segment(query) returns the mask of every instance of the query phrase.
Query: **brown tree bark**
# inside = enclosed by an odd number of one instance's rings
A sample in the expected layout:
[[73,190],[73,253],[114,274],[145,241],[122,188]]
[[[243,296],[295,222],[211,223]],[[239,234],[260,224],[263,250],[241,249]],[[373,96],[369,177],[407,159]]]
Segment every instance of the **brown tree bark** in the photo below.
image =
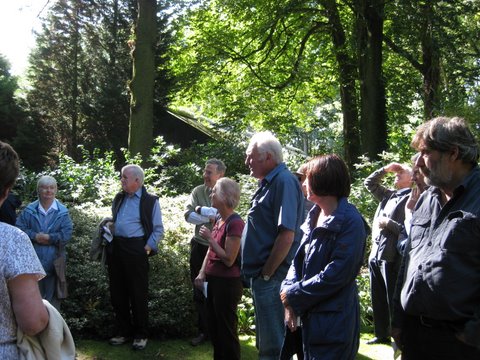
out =
[[422,7],[422,11],[424,18],[421,35],[422,59],[423,90],[424,100],[424,119],[428,120],[436,116],[439,107],[438,105],[440,93],[440,60],[439,47],[435,40],[433,25],[433,6],[431,1],[425,1]]
[[324,0],[323,4],[327,13],[329,29],[331,35],[340,76],[340,91],[343,121],[344,147],[344,158],[351,170],[361,154],[357,96],[355,83],[358,76],[357,70],[354,59],[350,56],[345,34],[338,11],[337,5],[335,0]]
[[155,50],[157,34],[156,17],[156,0],[138,0],[138,15],[135,30],[135,39],[130,42],[131,52],[133,62],[132,77],[129,86],[131,94],[130,107],[129,150],[131,155],[141,154],[144,161],[149,154],[153,141],[153,104],[155,73]]
[[384,4],[383,0],[355,0],[356,24],[356,31],[358,64],[360,84],[360,95],[361,103],[360,110],[361,138],[362,150],[371,159],[378,159],[378,155],[387,149],[387,114],[386,109],[385,86],[382,68],[383,60],[383,53],[382,48],[383,38]]

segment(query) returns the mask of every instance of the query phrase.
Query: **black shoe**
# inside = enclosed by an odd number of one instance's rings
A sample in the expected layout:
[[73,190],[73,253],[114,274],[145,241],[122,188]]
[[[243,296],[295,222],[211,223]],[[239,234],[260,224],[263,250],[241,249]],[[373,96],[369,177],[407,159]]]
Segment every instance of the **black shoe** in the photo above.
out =
[[203,343],[207,340],[207,337],[202,333],[199,334],[199,335],[191,340],[190,343],[193,346],[197,346]]
[[375,337],[374,338],[367,341],[366,344],[370,345],[377,344],[391,344],[391,339],[386,337],[379,338]]

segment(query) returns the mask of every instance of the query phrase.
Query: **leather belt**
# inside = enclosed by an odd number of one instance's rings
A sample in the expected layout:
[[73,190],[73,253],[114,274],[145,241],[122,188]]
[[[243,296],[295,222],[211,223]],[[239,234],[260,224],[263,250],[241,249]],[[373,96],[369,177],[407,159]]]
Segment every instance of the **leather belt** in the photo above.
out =
[[126,237],[114,236],[114,239],[121,241],[137,241],[144,240],[144,237]]

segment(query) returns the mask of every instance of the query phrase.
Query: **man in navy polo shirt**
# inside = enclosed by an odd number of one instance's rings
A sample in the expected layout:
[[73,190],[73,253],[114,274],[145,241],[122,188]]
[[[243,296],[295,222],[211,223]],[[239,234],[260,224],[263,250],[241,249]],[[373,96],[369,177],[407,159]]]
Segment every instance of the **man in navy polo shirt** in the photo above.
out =
[[301,232],[299,228],[304,219],[304,197],[299,182],[288,169],[283,161],[282,148],[278,140],[269,132],[260,132],[253,136],[247,149],[245,165],[249,168],[251,176],[259,180],[259,187],[253,197],[242,237],[242,275],[251,287],[255,309],[256,331],[256,341],[259,352],[259,359],[278,359],[280,354],[284,336],[284,310],[279,296],[280,284],[285,277],[301,238]]

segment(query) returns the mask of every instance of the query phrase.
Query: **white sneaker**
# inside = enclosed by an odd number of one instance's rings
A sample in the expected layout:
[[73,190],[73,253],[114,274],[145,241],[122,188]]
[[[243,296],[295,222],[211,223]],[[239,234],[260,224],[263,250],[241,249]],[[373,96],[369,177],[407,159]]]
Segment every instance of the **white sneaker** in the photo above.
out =
[[132,346],[134,350],[141,350],[145,349],[146,345],[147,345],[148,339],[134,339],[133,344]]
[[116,336],[109,339],[109,343],[112,345],[120,345],[124,344],[127,340],[127,338],[122,336]]

